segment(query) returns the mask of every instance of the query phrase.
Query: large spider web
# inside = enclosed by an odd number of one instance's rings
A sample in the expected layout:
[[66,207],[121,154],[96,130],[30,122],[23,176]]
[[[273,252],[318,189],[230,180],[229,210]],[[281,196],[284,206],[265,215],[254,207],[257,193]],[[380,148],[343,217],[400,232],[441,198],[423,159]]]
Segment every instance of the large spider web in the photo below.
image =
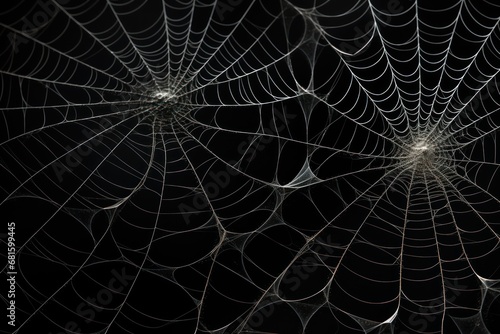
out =
[[499,126],[500,6],[491,1],[351,1],[301,0],[97,1],[17,1],[0,13],[1,38],[0,149],[2,219],[17,222],[17,325],[9,333],[492,333],[499,329],[500,229],[498,133]]

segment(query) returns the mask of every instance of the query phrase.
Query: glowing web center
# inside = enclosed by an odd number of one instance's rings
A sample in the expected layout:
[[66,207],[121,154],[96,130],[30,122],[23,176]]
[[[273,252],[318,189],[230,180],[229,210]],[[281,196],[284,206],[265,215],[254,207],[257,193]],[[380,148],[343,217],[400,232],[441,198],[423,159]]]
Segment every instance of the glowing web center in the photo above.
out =
[[155,93],[154,92],[154,97],[161,100],[169,100],[177,98],[173,91],[167,90],[163,90],[165,91],[159,91]]
[[433,167],[435,163],[435,149],[434,145],[425,141],[418,141],[411,146],[408,154],[406,158],[408,163],[414,166],[417,171],[424,171],[429,169]]
[[429,149],[430,148],[427,144],[423,142],[420,142],[416,144],[413,148],[414,151],[424,151]]
[[160,132],[169,131],[172,120],[177,115],[182,115],[186,110],[186,97],[178,92],[168,88],[166,88],[152,93],[151,114],[153,121],[155,131]]

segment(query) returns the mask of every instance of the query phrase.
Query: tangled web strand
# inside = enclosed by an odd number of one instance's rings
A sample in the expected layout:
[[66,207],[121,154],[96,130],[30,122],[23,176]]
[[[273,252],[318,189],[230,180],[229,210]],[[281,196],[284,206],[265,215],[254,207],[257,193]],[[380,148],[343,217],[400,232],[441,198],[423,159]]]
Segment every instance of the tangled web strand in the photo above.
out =
[[16,324],[14,333],[243,333],[495,333],[500,328],[499,269],[500,244],[499,164],[497,140],[499,126],[500,6],[490,1],[364,0],[355,2],[282,0],[112,1],[41,0],[35,3],[21,0],[1,11],[0,96],[0,165],[2,174],[0,208],[6,220],[16,222]]

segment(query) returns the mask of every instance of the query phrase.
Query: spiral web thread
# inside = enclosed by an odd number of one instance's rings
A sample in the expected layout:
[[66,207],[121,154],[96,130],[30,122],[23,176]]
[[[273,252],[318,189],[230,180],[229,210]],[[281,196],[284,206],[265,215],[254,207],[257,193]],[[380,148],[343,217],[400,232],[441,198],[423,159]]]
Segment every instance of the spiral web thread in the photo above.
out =
[[[36,3],[22,1],[1,13],[0,28],[3,47],[0,64],[2,120],[0,124],[1,208],[18,222],[18,324],[13,333],[25,333],[42,328],[56,333],[74,325],[84,333],[318,333],[322,332],[359,333],[493,333],[498,315],[500,232],[498,133],[499,126],[500,6],[488,1],[324,1],[168,1],[40,1]],[[35,221],[28,211],[38,212]],[[45,280],[40,272],[52,273]]]

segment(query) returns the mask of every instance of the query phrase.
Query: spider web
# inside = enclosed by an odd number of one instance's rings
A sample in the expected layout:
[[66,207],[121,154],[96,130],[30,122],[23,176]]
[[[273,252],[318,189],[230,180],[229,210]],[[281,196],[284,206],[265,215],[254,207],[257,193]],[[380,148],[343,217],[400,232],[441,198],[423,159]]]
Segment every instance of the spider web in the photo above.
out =
[[17,325],[4,333],[321,333],[494,333],[500,326],[499,280],[500,232],[498,133],[499,125],[500,7],[492,2],[464,1],[279,1],[204,0],[198,1],[18,1],[1,11],[0,120],[1,211],[5,221],[16,221]]

